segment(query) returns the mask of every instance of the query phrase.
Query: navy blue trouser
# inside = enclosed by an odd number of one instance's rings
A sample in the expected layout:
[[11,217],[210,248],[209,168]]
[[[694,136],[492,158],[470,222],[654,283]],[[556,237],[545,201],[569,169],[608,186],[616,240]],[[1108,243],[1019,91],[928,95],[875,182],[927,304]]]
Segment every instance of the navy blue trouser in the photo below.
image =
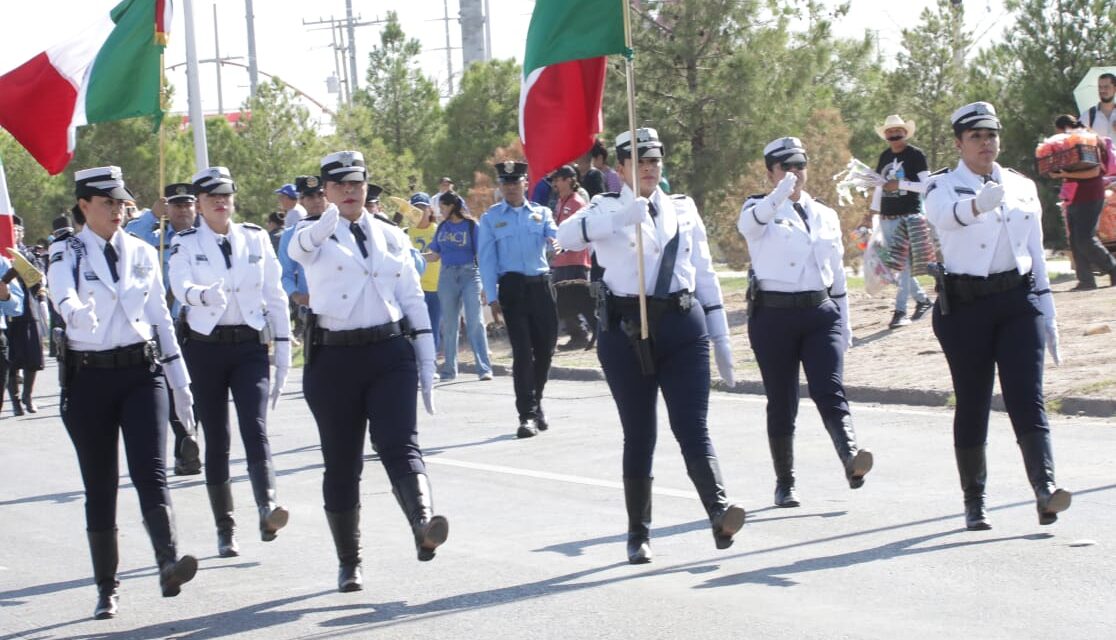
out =
[[809,393],[825,424],[836,424],[850,414],[843,384],[843,321],[836,303],[830,298],[817,307],[809,309],[779,309],[759,306],[748,322],[749,339],[760,369],[767,399],[767,430],[770,438],[792,437],[799,406],[799,367],[805,371]]
[[165,451],[168,409],[164,377],[158,367],[140,365],[120,369],[82,368],[75,373],[63,395],[61,413],[63,422],[76,450],[86,495],[85,504],[87,531],[111,531],[116,525],[116,510],[119,475],[118,452],[118,436],[122,431],[130,479],[138,494],[142,513],[171,504],[166,482]]
[[266,416],[270,377],[267,346],[255,341],[236,343],[211,343],[188,339],[182,349],[191,378],[191,384],[197,415],[205,436],[205,469],[206,483],[210,485],[221,484],[229,480],[230,435],[228,398],[231,391],[238,418],[239,429],[248,464],[271,460],[266,424]]
[[[652,335],[656,372],[648,377],[642,374],[633,344],[614,318],[607,331],[598,331],[598,356],[619,413],[624,435],[623,477],[640,478],[651,477],[653,456],[657,437],[657,402],[660,389],[667,408],[671,428],[685,459],[716,456],[706,427],[710,386],[710,346],[703,310],[695,304],[688,312],[668,311],[663,313]],[[638,325],[638,316],[631,319]]]
[[557,328],[558,322],[554,291],[549,281],[542,279],[527,281],[521,273],[507,273],[500,277],[498,299],[506,324],[513,357],[513,376],[517,410],[520,420],[537,418],[541,412],[541,402],[557,341]]
[[966,303],[952,302],[949,315],[942,316],[936,303],[933,313],[933,326],[950,368],[956,401],[954,424],[954,445],[960,448],[983,446],[987,440],[989,415],[996,371],[998,367],[1004,402],[1017,439],[1036,431],[1048,431],[1042,386],[1045,331],[1037,297],[1025,286]]
[[317,424],[325,467],[323,482],[324,507],[328,512],[344,512],[360,505],[360,481],[363,468],[364,437],[368,431],[390,480],[394,483],[406,475],[426,472],[418,439],[416,420],[418,373],[414,348],[404,336],[391,339],[363,346],[316,346],[312,361],[305,369],[303,381],[304,394]]

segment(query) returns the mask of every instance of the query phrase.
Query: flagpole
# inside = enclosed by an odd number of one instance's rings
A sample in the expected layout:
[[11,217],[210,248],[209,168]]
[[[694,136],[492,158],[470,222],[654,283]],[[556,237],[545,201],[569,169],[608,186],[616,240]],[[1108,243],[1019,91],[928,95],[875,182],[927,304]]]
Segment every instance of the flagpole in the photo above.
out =
[[[159,123],[159,154],[158,177],[156,196],[162,191],[165,185],[165,113]],[[159,220],[159,230],[160,234],[159,249],[159,263],[162,267],[165,263],[166,211],[163,207]],[[160,110],[162,110],[164,100],[165,76],[165,67],[164,54],[160,53],[160,77],[159,94]]]
[[[629,0],[620,0],[623,8],[625,43],[628,53],[625,57],[628,111],[631,153],[629,159],[631,187],[635,197],[639,197],[639,159],[636,130],[634,73],[633,52],[633,43]],[[638,291],[641,340],[649,340],[649,332],[647,308],[642,224],[637,222],[636,231],[637,266],[639,283]]]
[[187,58],[187,80],[190,124],[193,131],[196,171],[209,168],[205,124],[201,104],[200,89],[198,75],[198,62],[194,35],[195,33],[191,0],[183,0],[183,6],[185,21],[186,54]]

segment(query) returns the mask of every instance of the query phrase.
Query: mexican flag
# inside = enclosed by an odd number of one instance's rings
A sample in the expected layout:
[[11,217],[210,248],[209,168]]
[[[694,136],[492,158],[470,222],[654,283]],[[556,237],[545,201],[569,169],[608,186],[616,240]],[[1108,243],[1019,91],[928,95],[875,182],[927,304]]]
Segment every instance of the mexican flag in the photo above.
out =
[[[73,157],[78,126],[148,115],[160,116],[161,54],[165,46],[171,19],[171,0],[123,0],[99,19],[85,26],[79,34],[55,45],[0,78],[0,125],[15,137],[51,175],[60,173]],[[26,10],[35,10],[32,3]]]
[[520,135],[529,167],[531,184],[560,166],[581,156],[592,147],[596,134],[602,130],[601,104],[603,95],[607,55],[626,52],[623,16],[623,0],[536,0],[527,36],[520,100]]
[[0,256],[7,257],[7,249],[15,246],[14,231],[14,219],[13,217],[15,213],[10,201],[2,159],[0,159]]

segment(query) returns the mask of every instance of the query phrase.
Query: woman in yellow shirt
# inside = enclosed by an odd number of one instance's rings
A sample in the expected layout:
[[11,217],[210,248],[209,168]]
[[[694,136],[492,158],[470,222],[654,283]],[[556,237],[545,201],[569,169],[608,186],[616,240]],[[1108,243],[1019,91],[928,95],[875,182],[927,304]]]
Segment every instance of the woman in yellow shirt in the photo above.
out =
[[420,219],[413,227],[404,229],[416,250],[425,258],[427,263],[425,272],[421,275],[421,284],[433,329],[436,351],[441,351],[441,308],[437,292],[440,269],[438,262],[438,256],[427,248],[433,242],[437,227],[436,223],[439,212],[431,206],[431,200],[428,194],[421,192],[413,194],[409,202],[423,213]]

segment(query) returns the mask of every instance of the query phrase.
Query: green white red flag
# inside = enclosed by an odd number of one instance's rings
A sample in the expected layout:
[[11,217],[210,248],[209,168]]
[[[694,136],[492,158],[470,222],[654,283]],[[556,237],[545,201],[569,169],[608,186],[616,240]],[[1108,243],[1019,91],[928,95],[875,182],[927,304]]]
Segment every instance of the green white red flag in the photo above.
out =
[[624,53],[626,49],[624,33],[623,0],[536,0],[527,38],[520,98],[520,135],[529,168],[531,185],[554,169],[581,156],[591,148],[597,134],[603,129],[601,114],[607,55]]
[[60,173],[72,159],[76,142],[76,130],[80,125],[152,115],[160,119],[161,54],[166,44],[172,13],[172,0],[123,0],[98,20],[89,24],[76,36],[56,44],[0,78],[0,126],[12,134],[50,174]]
[[11,204],[6,182],[6,178],[3,166],[2,159],[0,159],[0,256],[7,257],[6,249],[15,246],[14,233],[14,210]]

